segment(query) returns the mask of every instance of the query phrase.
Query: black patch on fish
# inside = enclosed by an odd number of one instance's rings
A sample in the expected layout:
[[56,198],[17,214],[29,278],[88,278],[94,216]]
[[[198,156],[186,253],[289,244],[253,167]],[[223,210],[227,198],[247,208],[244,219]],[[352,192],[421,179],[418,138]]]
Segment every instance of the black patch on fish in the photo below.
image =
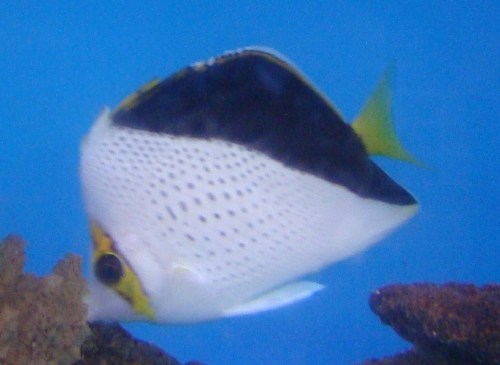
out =
[[370,159],[360,138],[331,105],[300,73],[287,63],[273,54],[258,50],[244,50],[185,68],[148,90],[137,92],[132,103],[119,106],[111,118],[116,125],[179,136],[209,139],[213,138],[237,143],[264,153],[290,167],[310,173],[334,183],[342,185],[358,195],[394,204],[411,205],[416,203],[415,198],[385,173]]

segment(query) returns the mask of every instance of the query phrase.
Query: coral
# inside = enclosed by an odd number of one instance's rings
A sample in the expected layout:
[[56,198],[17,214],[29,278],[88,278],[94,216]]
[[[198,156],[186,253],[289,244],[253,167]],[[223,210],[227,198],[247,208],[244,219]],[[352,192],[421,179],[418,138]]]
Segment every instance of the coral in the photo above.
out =
[[456,362],[452,360],[446,356],[437,354],[430,356],[414,348],[404,353],[398,354],[391,357],[387,357],[379,360],[375,359],[366,361],[361,365],[469,365],[466,363]]
[[[181,365],[177,360],[154,345],[135,339],[118,324],[114,323],[93,322],[89,323],[92,333],[82,345],[81,350],[82,359],[74,365],[111,365],[115,364],[128,365],[138,364],[151,365]],[[199,364],[191,361],[191,365]]]
[[58,364],[70,364],[80,357],[79,347],[89,333],[85,320],[86,308],[82,299],[86,290],[86,284],[81,275],[81,259],[74,255],[69,255],[54,267],[54,273],[39,279],[32,274],[22,274],[25,261],[24,241],[16,236],[10,235],[0,243],[0,364],[6,365],[15,364],[31,365]]
[[455,359],[451,358],[445,354],[434,353],[430,354],[426,353],[414,348],[413,348],[405,352],[395,355],[391,357],[387,357],[379,360],[378,359],[374,359],[363,362],[363,365],[468,365],[471,363],[464,363]]
[[414,344],[416,349],[389,359],[366,361],[364,365],[373,364],[492,364],[500,364],[500,285],[490,284],[480,288],[471,284],[449,283],[441,286],[433,284],[422,283],[410,285],[394,285],[385,287],[372,293],[369,301],[371,309],[379,316],[382,322],[391,326],[400,336]]

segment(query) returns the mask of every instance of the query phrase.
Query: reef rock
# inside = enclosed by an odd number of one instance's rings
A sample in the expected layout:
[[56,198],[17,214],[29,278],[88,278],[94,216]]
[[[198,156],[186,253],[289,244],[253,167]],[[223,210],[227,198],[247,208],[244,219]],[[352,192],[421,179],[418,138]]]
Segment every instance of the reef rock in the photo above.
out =
[[[133,337],[116,322],[108,323],[98,321],[88,323],[92,333],[81,346],[81,353],[82,359],[73,365],[114,365],[118,364],[123,365],[182,365],[174,357],[168,354],[153,344],[133,338]],[[186,363],[186,365],[202,365],[204,364],[194,361]]]
[[81,257],[69,255],[54,267],[54,273],[38,279],[34,274],[23,274],[25,260],[25,242],[19,237],[10,235],[0,243],[0,365],[18,365],[71,364],[80,357],[80,346],[89,333],[89,329],[85,322],[86,308],[82,299],[86,290],[86,282],[81,276]]
[[382,360],[371,360],[364,363],[365,365],[372,364],[417,364],[421,365],[428,364],[483,364],[487,365],[500,364],[500,285],[491,284],[480,287],[470,284],[449,283],[442,286],[424,283],[409,285],[394,285],[385,287],[372,293],[369,300],[371,309],[379,316],[382,322],[391,326],[400,336],[414,344],[415,348],[406,353]]
[[157,347],[149,343],[135,339],[117,323],[93,322],[89,323],[92,333],[83,344],[81,348],[81,352],[82,360],[78,361],[75,365],[140,365],[144,364],[153,365],[182,365],[175,358],[167,354]]

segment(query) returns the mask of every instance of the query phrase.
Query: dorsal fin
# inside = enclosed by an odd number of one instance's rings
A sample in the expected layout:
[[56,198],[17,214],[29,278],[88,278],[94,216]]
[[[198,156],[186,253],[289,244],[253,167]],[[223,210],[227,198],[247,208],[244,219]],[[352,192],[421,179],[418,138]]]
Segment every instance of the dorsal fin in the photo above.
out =
[[141,96],[155,88],[160,82],[159,78],[154,78],[145,84],[135,92],[129,95],[124,99],[120,103],[115,110],[124,109],[129,110],[136,106],[140,101]]

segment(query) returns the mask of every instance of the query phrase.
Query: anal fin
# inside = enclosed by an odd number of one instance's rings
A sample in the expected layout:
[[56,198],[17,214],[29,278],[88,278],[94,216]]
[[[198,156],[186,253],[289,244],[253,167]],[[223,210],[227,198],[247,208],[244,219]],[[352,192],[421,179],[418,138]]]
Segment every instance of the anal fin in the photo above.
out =
[[225,312],[226,316],[232,316],[252,314],[274,309],[294,303],[307,298],[311,296],[318,291],[322,290],[326,286],[314,282],[306,281],[301,281],[299,282],[294,282],[278,288],[270,292],[265,293],[262,295],[245,303],[230,309]]

